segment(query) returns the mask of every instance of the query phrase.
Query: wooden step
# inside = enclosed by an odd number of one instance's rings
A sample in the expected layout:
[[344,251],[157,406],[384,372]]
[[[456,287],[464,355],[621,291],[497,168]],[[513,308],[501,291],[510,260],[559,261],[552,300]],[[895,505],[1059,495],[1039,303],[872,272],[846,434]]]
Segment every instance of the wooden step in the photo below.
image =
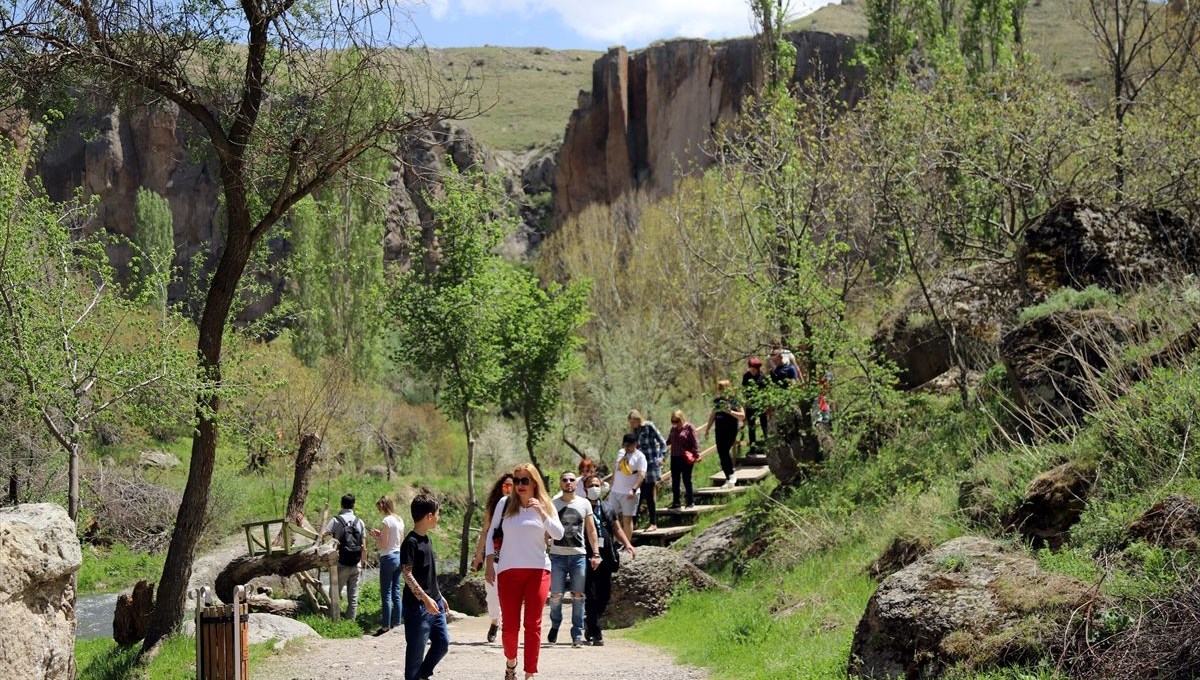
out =
[[700,487],[694,488],[694,494],[698,500],[702,497],[711,497],[730,496],[749,492],[752,487],[748,485],[744,486],[738,486],[727,488],[720,486]]
[[[736,484],[741,485],[753,484],[763,480],[770,475],[770,470],[766,467],[754,467],[752,468],[739,468],[735,469],[735,474]],[[722,471],[710,476],[710,481],[715,485],[722,485],[725,481],[725,475]]]
[[657,513],[660,516],[686,518],[694,518],[702,513],[713,512],[723,509],[727,506],[723,504],[706,504],[704,505],[696,505],[689,509],[685,507],[677,509],[673,509],[667,508],[658,510]]
[[642,529],[634,530],[632,540],[637,545],[641,545],[649,543],[664,544],[668,544],[692,531],[692,525],[683,525],[685,526],[667,527],[661,527],[652,532]]
[[767,457],[764,455],[751,455],[747,456],[735,458],[735,467],[747,466],[750,467],[767,466],[768,464]]

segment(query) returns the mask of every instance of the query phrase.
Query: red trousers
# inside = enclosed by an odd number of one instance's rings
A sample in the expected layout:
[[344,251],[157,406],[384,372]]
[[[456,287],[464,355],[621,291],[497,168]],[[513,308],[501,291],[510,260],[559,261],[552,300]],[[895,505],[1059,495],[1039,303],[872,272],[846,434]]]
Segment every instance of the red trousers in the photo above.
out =
[[[541,629],[543,612],[550,585],[550,572],[544,569],[516,568],[503,571],[496,577],[502,617],[502,639],[505,659],[516,659],[517,653],[519,627],[524,624],[524,672],[528,674],[537,673],[541,641]],[[522,618],[521,610],[523,605],[525,610]]]

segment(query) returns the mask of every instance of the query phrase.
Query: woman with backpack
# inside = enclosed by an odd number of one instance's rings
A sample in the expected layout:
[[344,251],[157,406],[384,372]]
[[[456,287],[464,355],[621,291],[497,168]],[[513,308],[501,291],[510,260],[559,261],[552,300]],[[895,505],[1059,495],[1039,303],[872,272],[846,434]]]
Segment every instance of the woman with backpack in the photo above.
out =
[[681,479],[685,487],[687,508],[694,507],[694,493],[692,479],[693,466],[700,460],[699,445],[695,428],[685,417],[681,410],[675,410],[671,416],[671,429],[666,440],[670,453],[670,465],[672,481],[672,502],[670,509],[680,509],[680,485]]
[[[509,472],[504,472],[497,479],[487,497],[482,528],[477,541],[474,560],[472,570],[476,571],[483,567],[485,555],[485,541],[489,531],[493,514],[497,505],[501,499],[511,494],[513,487],[513,475]],[[486,640],[490,643],[494,642],[498,631],[501,617],[501,610],[496,585],[485,580],[485,592],[490,624]]]
[[516,680],[517,651],[520,628],[524,625],[524,677],[528,680],[537,674],[541,642],[542,614],[550,587],[550,561],[547,551],[547,536],[555,540],[563,539],[564,528],[544,487],[539,472],[529,463],[523,463],[513,470],[513,492],[498,503],[493,515],[485,545],[486,580],[497,585],[503,620],[502,637],[506,665],[505,680]]
[[645,420],[639,410],[633,409],[628,414],[629,431],[638,437],[638,448],[647,458],[647,471],[641,486],[641,499],[646,505],[649,522],[647,530],[652,532],[657,529],[656,522],[657,518],[656,501],[657,486],[661,478],[662,462],[666,452],[666,442],[661,433],[653,422]]

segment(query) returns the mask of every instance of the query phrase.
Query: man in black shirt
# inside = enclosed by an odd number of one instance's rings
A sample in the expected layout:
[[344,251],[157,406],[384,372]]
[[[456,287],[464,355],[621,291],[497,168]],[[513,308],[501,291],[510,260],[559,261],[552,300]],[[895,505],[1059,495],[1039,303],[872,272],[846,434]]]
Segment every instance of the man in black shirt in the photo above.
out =
[[[432,676],[434,668],[447,653],[450,640],[446,620],[447,605],[438,588],[434,550],[428,533],[437,525],[440,515],[438,502],[428,494],[418,494],[410,505],[414,526],[401,545],[400,562],[405,584],[402,599],[402,607],[406,639],[405,680],[426,680]],[[424,650],[430,642],[428,653]]]
[[600,622],[611,596],[612,576],[619,566],[616,544],[624,545],[630,559],[636,555],[636,550],[623,531],[614,509],[601,502],[600,498],[603,481],[598,475],[590,475],[585,480],[586,495],[592,506],[591,520],[597,529],[597,544],[601,557],[600,562],[592,561],[586,577],[585,592],[587,605],[585,609],[585,638],[594,646],[604,645]]

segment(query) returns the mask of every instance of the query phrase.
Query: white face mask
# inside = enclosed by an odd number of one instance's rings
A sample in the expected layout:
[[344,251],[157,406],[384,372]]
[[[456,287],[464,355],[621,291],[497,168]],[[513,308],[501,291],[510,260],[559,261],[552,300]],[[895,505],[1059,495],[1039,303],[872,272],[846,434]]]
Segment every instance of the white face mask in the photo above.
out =
[[589,500],[595,501],[600,499],[602,490],[601,487],[588,487],[587,490],[587,496]]

